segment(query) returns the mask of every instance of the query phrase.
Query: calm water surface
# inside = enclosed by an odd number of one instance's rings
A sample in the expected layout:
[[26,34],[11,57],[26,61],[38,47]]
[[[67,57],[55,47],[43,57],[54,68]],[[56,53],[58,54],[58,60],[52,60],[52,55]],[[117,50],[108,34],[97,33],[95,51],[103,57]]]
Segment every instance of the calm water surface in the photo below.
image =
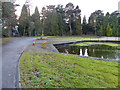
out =
[[106,45],[95,45],[83,46],[79,46],[67,45],[63,46],[65,45],[61,46],[55,46],[58,50],[59,52],[64,53],[70,54],[74,54],[82,56],[86,56],[100,58],[104,59],[119,60],[120,58],[120,47],[114,47]]

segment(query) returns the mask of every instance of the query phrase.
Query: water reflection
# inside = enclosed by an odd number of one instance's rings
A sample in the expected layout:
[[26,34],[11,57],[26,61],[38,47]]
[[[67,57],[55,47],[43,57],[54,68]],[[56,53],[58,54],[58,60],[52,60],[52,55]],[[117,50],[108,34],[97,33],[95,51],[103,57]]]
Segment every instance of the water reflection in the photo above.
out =
[[119,60],[120,58],[119,54],[120,54],[119,50],[120,50],[120,49],[116,48],[118,47],[114,47],[105,45],[92,45],[90,46],[56,46],[56,48],[57,48],[59,52],[70,54],[76,54],[82,56],[87,56],[100,58],[105,59],[110,59]]
[[80,56],[84,55],[82,53],[82,49],[80,49]]
[[84,56],[88,56],[88,49],[85,49],[85,51]]

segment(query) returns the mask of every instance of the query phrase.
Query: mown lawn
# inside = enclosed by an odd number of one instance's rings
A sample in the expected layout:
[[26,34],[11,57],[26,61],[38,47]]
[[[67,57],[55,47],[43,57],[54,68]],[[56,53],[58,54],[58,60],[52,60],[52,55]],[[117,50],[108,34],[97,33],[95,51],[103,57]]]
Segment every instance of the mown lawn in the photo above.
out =
[[118,85],[118,64],[117,62],[113,62],[103,61],[85,58],[77,57],[76,56],[64,55],[56,53],[24,53],[21,59],[20,60],[20,80],[22,88],[116,88]]
[[113,43],[101,42],[86,42],[82,43],[78,43],[74,45],[84,46],[82,45],[87,45],[100,44],[112,46],[120,46],[120,44]]
[[46,36],[49,38],[62,39],[95,39],[99,37],[94,36]]

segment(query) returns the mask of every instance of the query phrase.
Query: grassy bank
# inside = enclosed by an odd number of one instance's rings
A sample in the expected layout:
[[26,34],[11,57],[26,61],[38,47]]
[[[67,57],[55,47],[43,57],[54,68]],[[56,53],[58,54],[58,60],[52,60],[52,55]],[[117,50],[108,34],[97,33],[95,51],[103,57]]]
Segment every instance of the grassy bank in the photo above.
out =
[[120,44],[113,43],[109,43],[105,42],[106,43],[98,42],[86,42],[82,43],[78,43],[74,45],[78,45],[80,46],[84,45],[88,45],[99,44],[100,46],[100,44],[112,46],[120,46]]
[[98,37],[95,36],[46,36],[50,38],[63,39],[94,39]]
[[0,45],[4,45],[12,41],[11,38],[0,38]]
[[20,61],[20,72],[21,86],[25,88],[114,88],[118,86],[118,63],[114,62],[101,61],[92,59],[78,57],[67,55],[63,55],[55,53],[24,53]]

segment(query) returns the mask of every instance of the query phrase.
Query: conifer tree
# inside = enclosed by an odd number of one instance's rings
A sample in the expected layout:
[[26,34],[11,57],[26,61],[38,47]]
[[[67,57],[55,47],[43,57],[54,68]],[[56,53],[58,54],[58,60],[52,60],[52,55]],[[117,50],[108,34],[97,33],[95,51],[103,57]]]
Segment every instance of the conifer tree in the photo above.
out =
[[29,22],[29,13],[28,13],[26,5],[24,4],[22,8],[21,15],[19,19],[19,31],[21,36],[26,36],[28,34]]
[[38,9],[38,7],[35,8],[34,17],[34,21],[35,27],[36,35],[41,35],[42,33],[41,27],[40,16]]
[[16,16],[15,13],[14,4],[10,2],[2,2],[2,16],[3,20],[2,18],[3,22],[3,27],[7,27],[7,30],[5,34],[4,31],[5,31],[3,28],[3,33],[4,35],[2,36],[7,36],[11,37],[12,35],[12,28],[16,26],[17,22]]
[[54,12],[52,16],[52,31],[53,35],[57,36],[58,34],[59,36],[59,31],[58,20],[58,16],[56,12]]
[[86,36],[87,32],[87,24],[86,17],[84,15],[83,20],[82,28],[83,34],[85,34]]

